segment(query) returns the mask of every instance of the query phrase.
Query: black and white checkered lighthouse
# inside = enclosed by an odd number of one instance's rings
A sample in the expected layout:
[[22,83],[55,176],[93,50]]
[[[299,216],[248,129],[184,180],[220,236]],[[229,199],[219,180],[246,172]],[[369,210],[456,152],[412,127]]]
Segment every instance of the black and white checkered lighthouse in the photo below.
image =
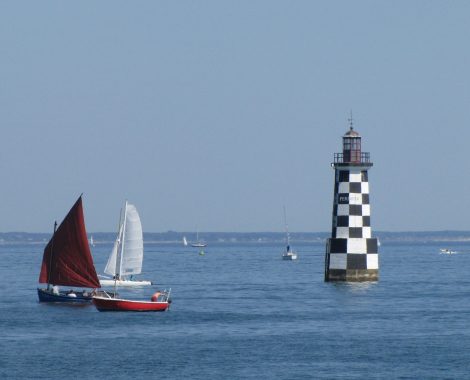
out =
[[334,153],[334,162],[331,164],[335,171],[335,180],[331,238],[327,239],[325,262],[325,281],[378,281],[378,248],[377,239],[372,237],[370,218],[368,171],[373,165],[370,159],[370,154],[361,151],[361,136],[354,130],[351,117],[349,130],[343,137],[343,153]]

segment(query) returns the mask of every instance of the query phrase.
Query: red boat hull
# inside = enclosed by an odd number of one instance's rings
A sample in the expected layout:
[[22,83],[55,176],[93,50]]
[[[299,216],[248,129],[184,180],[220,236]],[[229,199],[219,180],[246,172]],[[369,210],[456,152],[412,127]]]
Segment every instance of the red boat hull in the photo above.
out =
[[119,299],[114,298],[94,297],[93,299],[93,303],[96,307],[98,311],[123,311],[146,312],[152,312],[165,311],[170,307],[168,302],[139,301]]

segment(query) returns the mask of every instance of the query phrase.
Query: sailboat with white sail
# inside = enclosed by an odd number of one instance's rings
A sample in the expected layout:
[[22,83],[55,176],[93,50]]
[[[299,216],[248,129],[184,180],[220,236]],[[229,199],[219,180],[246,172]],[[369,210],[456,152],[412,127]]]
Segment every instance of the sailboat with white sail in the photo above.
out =
[[290,245],[290,238],[288,228],[285,205],[284,207],[284,219],[285,223],[286,239],[286,249],[282,254],[282,259],[285,260],[296,260],[297,258],[297,252],[293,251]]
[[185,236],[183,236],[183,246],[187,246],[188,244],[187,240]]
[[118,234],[104,271],[113,278],[101,278],[99,283],[103,286],[122,286],[126,287],[145,286],[152,285],[152,281],[140,280],[134,279],[134,276],[140,274],[142,270],[143,256],[143,236],[142,227],[139,215],[135,206],[126,201],[125,206],[121,213]]
[[192,247],[203,248],[207,246],[207,243],[205,241],[201,240],[199,240],[199,234],[197,230],[196,235],[196,241],[191,243],[191,245]]

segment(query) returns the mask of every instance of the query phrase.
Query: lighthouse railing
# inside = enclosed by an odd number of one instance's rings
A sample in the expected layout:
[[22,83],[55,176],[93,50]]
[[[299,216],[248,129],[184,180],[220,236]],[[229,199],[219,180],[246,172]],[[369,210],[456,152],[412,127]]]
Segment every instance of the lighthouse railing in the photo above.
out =
[[370,153],[368,152],[361,152],[360,155],[356,155],[353,151],[345,155],[344,153],[335,153],[334,156],[334,162],[335,164],[340,163],[351,163],[349,162],[358,163],[370,163]]

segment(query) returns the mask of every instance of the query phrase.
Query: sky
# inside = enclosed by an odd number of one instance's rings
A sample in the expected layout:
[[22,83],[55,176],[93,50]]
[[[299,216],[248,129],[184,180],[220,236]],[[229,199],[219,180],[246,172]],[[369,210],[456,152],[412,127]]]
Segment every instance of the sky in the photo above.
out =
[[116,231],[122,203],[127,199],[139,209],[144,231],[231,231],[238,232],[283,231],[283,204],[291,232],[330,231],[333,199],[334,172],[330,166],[335,152],[341,152],[341,136],[348,130],[348,116],[352,110],[355,128],[362,136],[363,151],[370,152],[374,165],[369,174],[372,229],[381,231],[470,230],[470,195],[470,86],[470,1],[259,1],[110,1],[0,1],[0,231],[50,232],[55,219],[60,222],[82,192],[88,232]]

